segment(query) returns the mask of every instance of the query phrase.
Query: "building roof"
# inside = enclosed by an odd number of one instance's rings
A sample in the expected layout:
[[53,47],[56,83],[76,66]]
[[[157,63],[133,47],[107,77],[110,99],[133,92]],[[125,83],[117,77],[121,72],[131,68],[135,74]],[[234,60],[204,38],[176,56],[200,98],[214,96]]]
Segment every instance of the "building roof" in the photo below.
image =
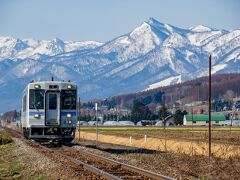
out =
[[[185,115],[186,120],[188,121],[192,121],[193,118],[193,121],[208,121],[209,119],[209,115],[207,114],[192,114],[194,115],[189,114],[187,115]],[[211,116],[211,120],[216,121],[225,121],[226,119],[225,120],[225,115],[223,114],[212,114]]]

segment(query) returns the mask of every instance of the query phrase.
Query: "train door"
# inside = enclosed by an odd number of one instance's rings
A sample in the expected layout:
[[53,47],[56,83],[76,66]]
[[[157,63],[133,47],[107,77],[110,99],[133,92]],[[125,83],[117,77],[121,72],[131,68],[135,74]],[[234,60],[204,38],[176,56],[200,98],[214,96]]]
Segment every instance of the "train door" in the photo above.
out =
[[60,123],[60,93],[58,92],[52,92],[50,91],[46,93],[46,125],[59,125]]

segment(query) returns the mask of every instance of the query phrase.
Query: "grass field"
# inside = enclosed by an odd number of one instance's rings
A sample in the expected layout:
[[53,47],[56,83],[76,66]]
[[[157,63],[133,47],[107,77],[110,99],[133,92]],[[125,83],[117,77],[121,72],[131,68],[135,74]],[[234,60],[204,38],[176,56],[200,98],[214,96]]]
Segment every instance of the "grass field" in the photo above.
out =
[[[185,153],[192,154],[201,154],[206,155],[208,151],[208,127],[167,127],[164,131],[164,128],[160,127],[99,127],[99,141],[109,143],[124,145],[128,145],[138,147],[157,150],[164,151],[169,151]],[[213,127],[212,132],[212,138],[213,146],[212,144],[213,153],[218,156],[225,156],[240,155],[240,127],[232,127],[230,132],[230,127]],[[95,140],[96,136],[96,131],[95,127],[81,127],[80,132],[81,138],[92,140]],[[145,140],[145,134],[147,138]]]
[[[147,137],[160,138],[175,139],[193,141],[204,141],[208,140],[208,127],[167,127],[164,131],[164,128],[160,127],[105,127],[99,127],[98,129],[100,134],[109,135],[114,135],[123,137],[127,137],[131,136],[137,138],[141,138],[145,135],[149,136]],[[213,142],[221,142],[231,144],[240,144],[240,127],[235,127],[231,128],[231,132],[229,127],[213,127],[212,130],[212,138]],[[81,127],[81,132],[85,132],[94,133],[96,132],[96,128],[94,127]]]
[[[162,127],[153,127],[149,126],[143,127],[129,127],[117,126],[113,127],[109,126],[99,126],[98,129],[104,132],[160,132],[164,130],[164,128]],[[206,132],[208,131],[208,127],[166,127],[166,131],[171,132],[175,132],[179,133],[184,132]],[[230,128],[228,127],[213,127],[212,130],[212,132],[223,133],[225,132],[230,133]],[[80,126],[81,130],[86,131],[95,131],[96,126]],[[240,133],[240,127],[232,127],[231,130],[231,132]]]

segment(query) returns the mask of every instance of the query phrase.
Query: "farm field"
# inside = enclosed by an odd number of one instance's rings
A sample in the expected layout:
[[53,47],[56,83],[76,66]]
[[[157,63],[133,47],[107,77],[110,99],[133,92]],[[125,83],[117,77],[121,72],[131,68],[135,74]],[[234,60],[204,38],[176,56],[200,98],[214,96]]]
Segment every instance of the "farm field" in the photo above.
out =
[[[99,127],[99,141],[102,142],[130,146],[163,151],[167,151],[184,153],[202,155],[207,155],[208,151],[208,127],[167,127],[165,131],[162,127]],[[213,154],[220,157],[233,156],[240,154],[240,127],[232,127],[230,132],[230,127],[213,127],[212,132],[212,143]],[[95,127],[81,127],[80,132],[80,138],[90,140],[96,140],[96,131]],[[78,138],[78,134],[75,136]]]
[[[99,143],[99,147],[94,147],[95,141],[83,140],[82,138],[80,142],[75,139],[73,148],[82,150],[107,157],[152,171],[178,179],[239,179],[240,156],[233,156],[224,158],[220,158],[215,156],[212,157],[211,163],[209,163],[208,158],[202,155],[192,155],[183,153],[179,153],[149,150],[129,147],[129,144],[125,146],[107,143]],[[65,161],[61,162],[56,161],[56,159],[51,159],[51,153],[49,154],[37,148],[30,147],[27,142],[17,138],[14,138],[14,142],[0,146],[0,164],[1,168],[0,179],[97,179],[95,178],[86,178],[80,170],[73,166],[73,169],[67,166]],[[115,143],[114,139],[110,139],[110,143]],[[101,134],[100,135],[100,140],[103,140],[101,136],[106,136]],[[5,136],[7,140],[12,138]],[[95,134],[93,133],[86,132],[86,134]],[[109,137],[110,135],[105,135]]]

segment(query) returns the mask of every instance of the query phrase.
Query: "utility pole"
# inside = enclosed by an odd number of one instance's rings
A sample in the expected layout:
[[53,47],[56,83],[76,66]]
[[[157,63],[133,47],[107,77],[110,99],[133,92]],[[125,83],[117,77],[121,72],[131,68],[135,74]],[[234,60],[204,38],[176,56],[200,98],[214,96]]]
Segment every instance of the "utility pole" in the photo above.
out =
[[97,105],[99,104],[95,103],[95,111],[96,125],[96,147],[98,147],[98,120],[97,117],[98,119],[97,114]]
[[192,140],[191,144],[192,156],[193,154],[193,102],[191,102],[191,109],[192,123]]
[[231,133],[231,132],[233,124],[233,117],[235,116],[235,112],[236,110],[234,105],[233,104],[232,111],[231,121],[230,128],[230,135]]
[[80,115],[81,111],[80,113],[81,107],[80,98],[79,96],[78,107],[78,124],[79,122],[78,126],[79,136],[79,142],[80,140],[80,117],[81,113]]
[[117,122],[119,122],[119,106],[117,104]]
[[211,54],[209,57],[209,79],[208,86],[209,84],[208,91],[209,89],[208,95],[209,95],[208,100],[208,104],[209,118],[209,122],[208,120],[209,126],[209,150],[208,154],[209,158],[209,163],[211,159]]
[[165,149],[165,153],[167,151],[166,140],[166,123],[165,110],[165,91],[163,94],[163,116],[164,130],[164,139]]

